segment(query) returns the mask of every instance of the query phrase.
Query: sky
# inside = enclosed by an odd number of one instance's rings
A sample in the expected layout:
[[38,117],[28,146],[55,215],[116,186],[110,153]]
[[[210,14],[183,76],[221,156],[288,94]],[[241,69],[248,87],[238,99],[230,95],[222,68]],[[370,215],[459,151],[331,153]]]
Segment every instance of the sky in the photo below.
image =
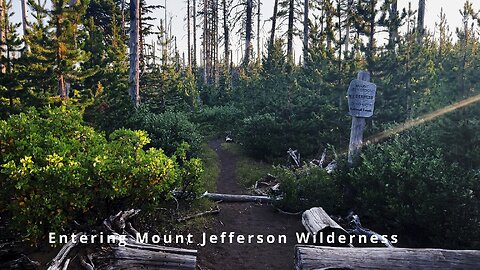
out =
[[[426,0],[426,13],[425,22],[428,29],[433,32],[435,25],[439,20],[439,15],[442,7],[444,11],[451,30],[454,34],[455,28],[461,25],[461,17],[459,11],[463,6],[464,0]],[[172,32],[177,38],[178,47],[181,52],[186,51],[187,43],[185,13],[186,15],[186,0],[146,0],[148,4],[164,5],[166,1],[168,17],[172,22]],[[269,32],[270,26],[268,19],[272,16],[274,0],[262,0],[261,14],[262,28],[262,43],[266,42],[266,37]],[[21,10],[20,5],[21,0],[12,0],[14,14],[13,21],[20,21]],[[241,57],[241,53],[243,49],[242,43],[237,40],[233,42],[233,54],[234,60]],[[410,1],[413,9],[418,9],[418,1],[398,0],[399,10],[407,8]],[[473,5],[475,11],[480,11],[480,0],[469,0]],[[165,10],[157,10],[153,16],[159,19],[164,18]],[[301,42],[300,38],[296,38],[295,42],[296,50],[300,50],[301,46]],[[196,44],[200,44],[200,39]],[[256,30],[256,26],[253,28]],[[152,40],[154,37],[150,37]]]

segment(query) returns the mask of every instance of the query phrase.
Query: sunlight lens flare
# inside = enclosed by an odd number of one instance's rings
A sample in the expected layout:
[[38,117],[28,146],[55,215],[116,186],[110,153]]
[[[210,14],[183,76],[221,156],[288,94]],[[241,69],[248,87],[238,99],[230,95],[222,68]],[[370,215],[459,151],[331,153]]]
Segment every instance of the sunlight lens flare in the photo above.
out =
[[398,126],[379,133],[375,134],[371,136],[366,139],[362,146],[366,146],[370,144],[379,142],[391,136],[412,128],[451,112],[458,109],[465,107],[476,102],[480,101],[480,94],[475,96],[465,99],[443,108],[435,111],[416,118],[408,121]]

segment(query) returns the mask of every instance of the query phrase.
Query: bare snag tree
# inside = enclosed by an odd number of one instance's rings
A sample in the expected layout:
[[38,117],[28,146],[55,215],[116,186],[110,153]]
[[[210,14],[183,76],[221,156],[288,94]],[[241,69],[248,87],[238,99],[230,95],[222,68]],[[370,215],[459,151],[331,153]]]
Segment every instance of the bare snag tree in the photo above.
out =
[[130,37],[129,41],[130,55],[130,63],[129,86],[129,93],[132,101],[135,107],[138,107],[140,104],[140,95],[139,90],[140,86],[139,81],[140,77],[139,64],[139,33],[140,23],[139,19],[140,15],[140,0],[130,0]]

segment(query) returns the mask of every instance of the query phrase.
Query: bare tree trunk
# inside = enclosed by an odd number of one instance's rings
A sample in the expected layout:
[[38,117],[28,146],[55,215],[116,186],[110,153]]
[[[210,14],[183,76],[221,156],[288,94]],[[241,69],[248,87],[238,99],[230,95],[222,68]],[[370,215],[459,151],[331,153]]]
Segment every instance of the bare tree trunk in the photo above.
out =
[[288,21],[287,40],[287,58],[292,64],[293,62],[293,37],[294,17],[294,0],[290,0],[289,2]]
[[196,0],[193,0],[193,39],[193,52],[192,63],[194,67],[196,67],[197,61],[196,62],[197,56],[197,42],[196,31],[197,27],[196,20],[197,15],[196,10]]
[[346,17],[345,34],[345,53],[347,53],[349,52],[350,40],[350,28],[351,12],[353,4],[353,0],[348,0],[347,5]]
[[[339,43],[338,54],[338,66],[339,76],[341,71],[341,66],[342,48],[341,43],[343,38],[342,33],[342,16],[341,3],[339,0],[337,3],[337,8],[338,26],[338,37],[340,44]],[[340,79],[340,76],[339,77]]]
[[309,39],[309,0],[304,0],[304,16],[303,41],[303,52],[304,66],[306,66],[308,57],[308,49],[309,43],[308,45]]
[[211,81],[212,57],[211,58],[212,53],[211,49],[212,41],[211,28],[213,23],[210,17],[210,5],[212,0],[204,0],[204,9],[203,13],[204,19],[203,46],[204,68],[204,82],[209,85]]
[[271,32],[268,49],[268,55],[270,56],[272,52],[275,40],[276,22],[278,10],[278,0],[275,0],[274,7],[274,9],[272,17],[272,25]]
[[243,64],[246,66],[249,64],[250,60],[251,49],[252,45],[251,46],[252,29],[252,25],[253,5],[253,0],[247,0],[246,11],[246,24],[245,45],[245,52]]
[[212,54],[213,70],[213,75],[215,79],[215,84],[217,84],[219,80],[219,70],[218,66],[219,58],[219,23],[218,0],[214,0],[212,9],[213,13],[214,24],[212,36],[213,36],[213,41],[212,48],[215,52]]
[[322,36],[324,35],[324,31],[325,15],[325,0],[321,0],[321,14],[320,18],[321,22],[320,23],[320,35]]
[[229,30],[228,21],[227,15],[228,17],[228,12],[227,7],[226,0],[222,0],[223,12],[223,21],[224,35],[224,39],[225,53],[224,51],[225,56],[225,60],[226,68],[229,69],[229,62],[230,58],[229,54],[230,50]]
[[331,0],[323,0],[322,3],[324,7],[322,10],[322,21],[325,21],[325,29],[321,32],[325,33],[326,40],[327,46],[327,51],[330,52],[332,47],[332,41],[331,30],[334,26],[333,27],[332,16],[333,18],[332,6],[333,4]]
[[130,95],[133,103],[137,108],[140,104],[139,85],[139,33],[140,27],[139,23],[140,11],[140,0],[130,0],[130,38],[129,42],[130,54],[130,75],[129,79],[130,91]]
[[191,67],[191,11],[190,0],[187,0],[187,49],[188,67]]
[[[25,37],[27,30],[27,15],[26,4],[26,0],[21,0],[22,18],[22,24],[23,34]],[[25,49],[27,51],[29,51],[29,47],[26,40],[24,38],[25,45],[24,43]]]
[[389,37],[389,48],[394,49],[398,39],[398,5],[397,0],[392,0],[392,2],[390,8],[390,23],[394,24],[390,26]]
[[377,1],[370,1],[370,21],[369,46],[369,53],[368,70],[372,75],[373,67],[373,60],[375,45],[375,15],[376,11],[375,6]]
[[417,31],[418,31],[417,36],[417,40],[420,44],[421,43],[423,38],[425,29],[424,28],[425,9],[425,0],[419,0],[418,16],[417,21]]
[[[0,57],[5,56],[6,50],[6,32],[7,28],[6,23],[6,0],[0,0],[0,40],[1,52]],[[4,64],[0,64],[0,73],[5,75],[6,71],[6,67]]]
[[261,42],[260,38],[261,22],[261,0],[258,0],[257,7],[257,55],[258,63],[260,63],[261,59]]
[[[338,74],[337,77],[337,85],[340,87],[342,83],[342,45],[341,43],[343,38],[342,33],[342,20],[341,3],[342,2],[338,1],[337,6],[338,27],[339,41],[340,41],[338,49],[338,57],[337,70]],[[340,91],[339,96],[339,108],[341,109],[343,106],[343,101],[344,95],[343,91]],[[348,38],[346,35],[345,40]]]
[[[139,29],[138,33],[139,39],[139,45],[138,43],[139,51],[138,57],[139,65],[139,69],[141,73],[142,70],[143,72],[146,67],[145,59],[144,46],[144,35],[142,25],[143,25],[142,16],[142,9],[144,4],[144,0],[140,0],[139,3],[138,10],[139,8],[138,14],[139,12],[138,21]],[[165,23],[167,23],[167,19],[165,19]],[[165,8],[166,10],[166,5]]]

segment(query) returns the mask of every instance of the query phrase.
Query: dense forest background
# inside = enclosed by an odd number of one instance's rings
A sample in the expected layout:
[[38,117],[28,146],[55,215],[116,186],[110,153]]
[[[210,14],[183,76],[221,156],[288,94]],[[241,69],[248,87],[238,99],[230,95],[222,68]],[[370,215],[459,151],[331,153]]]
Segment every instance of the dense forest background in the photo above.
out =
[[[201,190],[201,145],[208,137],[229,134],[252,156],[276,164],[284,165],[287,149],[296,149],[306,158],[317,158],[325,148],[337,159],[340,168],[333,174],[307,166],[295,169],[277,166],[277,175],[284,187],[282,206],[295,210],[321,205],[332,212],[343,213],[352,208],[375,221],[381,229],[410,235],[421,244],[454,247],[480,247],[480,104],[474,103],[434,118],[365,148],[359,165],[352,169],[341,162],[348,143],[350,123],[346,95],[347,86],[360,70],[368,70],[377,88],[375,115],[367,121],[366,136],[372,136],[461,101],[478,99],[480,78],[479,12],[467,0],[461,10],[462,26],[451,30],[442,11],[435,29],[425,29],[425,0],[419,0],[419,9],[398,10],[396,0],[275,0],[268,40],[261,44],[259,15],[260,0],[186,0],[188,51],[179,51],[168,21],[161,20],[157,27],[151,12],[166,7],[146,5],[144,1],[105,0],[73,1],[21,1],[35,18],[18,24],[11,22],[11,2],[0,0],[1,75],[0,80],[0,143],[1,171],[0,212],[18,213],[10,219],[29,239],[39,239],[49,230],[66,230],[73,220],[93,223],[113,206],[136,205],[147,208],[171,199],[174,189],[187,199]],[[241,64],[232,62],[232,37],[244,43]],[[294,36],[302,39],[302,57],[294,56]],[[378,42],[378,36],[387,34],[389,42]],[[19,36],[20,25],[26,34]]]

